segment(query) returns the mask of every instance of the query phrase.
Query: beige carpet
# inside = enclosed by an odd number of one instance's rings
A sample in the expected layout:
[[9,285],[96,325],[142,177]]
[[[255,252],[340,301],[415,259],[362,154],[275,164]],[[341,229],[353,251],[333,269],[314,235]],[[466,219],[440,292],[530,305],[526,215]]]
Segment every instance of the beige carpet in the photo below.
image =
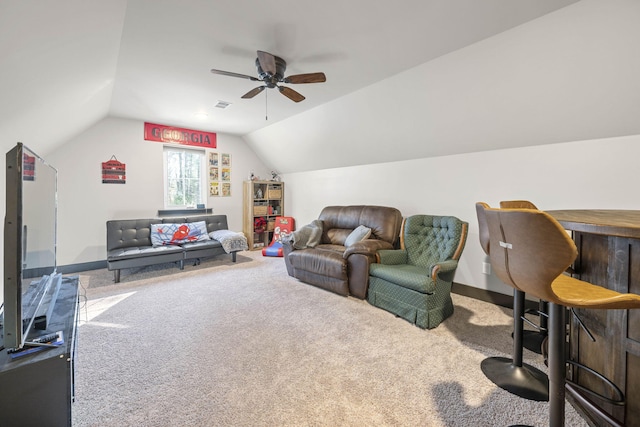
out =
[[[76,400],[73,406],[73,426],[507,426],[512,424],[547,425],[548,403],[523,400],[494,386],[480,371],[480,361],[489,356],[508,356],[511,351],[511,310],[454,294],[455,314],[434,330],[422,330],[359,299],[342,297],[300,282],[287,275],[282,258],[264,258],[257,252],[243,252],[234,265],[227,256],[180,270],[170,265],[123,272],[121,284],[112,284],[112,273],[102,270],[80,273],[84,296],[81,309],[76,370]],[[576,427],[588,425],[567,404],[567,426]],[[525,360],[546,371],[540,356],[525,350]]]

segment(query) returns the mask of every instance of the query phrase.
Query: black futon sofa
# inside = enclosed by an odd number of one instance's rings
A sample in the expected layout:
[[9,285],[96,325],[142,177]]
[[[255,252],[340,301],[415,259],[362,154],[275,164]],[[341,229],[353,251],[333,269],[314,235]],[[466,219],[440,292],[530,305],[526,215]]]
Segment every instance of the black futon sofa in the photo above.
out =
[[[114,271],[114,280],[117,284],[120,280],[120,270],[124,268],[133,268],[165,263],[176,262],[182,271],[185,261],[192,260],[197,263],[202,258],[211,257],[227,253],[231,254],[233,262],[236,262],[236,252],[247,249],[245,236],[240,233],[229,233],[232,241],[225,248],[220,240],[212,239],[202,241],[183,243],[179,245],[153,245],[151,235],[152,224],[172,224],[191,223],[203,221],[206,223],[207,233],[222,230],[228,230],[227,215],[199,215],[201,216],[115,220],[111,220],[106,222],[107,236],[107,265],[109,271]],[[244,244],[239,240],[244,240]]]

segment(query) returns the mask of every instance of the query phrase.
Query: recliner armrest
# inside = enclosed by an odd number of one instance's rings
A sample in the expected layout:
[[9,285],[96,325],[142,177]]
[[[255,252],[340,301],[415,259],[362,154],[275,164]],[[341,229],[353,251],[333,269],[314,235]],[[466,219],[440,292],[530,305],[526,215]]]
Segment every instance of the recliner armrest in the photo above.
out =
[[292,252],[296,250],[297,250],[294,246],[292,241],[283,239],[282,238],[281,242],[283,249],[283,255],[285,258]]
[[407,264],[407,254],[406,250],[402,249],[391,249],[389,250],[382,250],[378,251],[377,256],[378,263],[388,265],[392,265]]
[[434,264],[431,268],[431,275],[433,282],[437,281],[438,275],[445,273],[451,272],[455,272],[458,265],[458,260],[449,259],[445,261]]
[[361,254],[370,256],[375,257],[378,250],[385,249],[392,249],[393,245],[390,243],[382,240],[374,239],[366,239],[355,243],[347,247],[343,255],[343,258],[347,259],[350,255],[355,254]]

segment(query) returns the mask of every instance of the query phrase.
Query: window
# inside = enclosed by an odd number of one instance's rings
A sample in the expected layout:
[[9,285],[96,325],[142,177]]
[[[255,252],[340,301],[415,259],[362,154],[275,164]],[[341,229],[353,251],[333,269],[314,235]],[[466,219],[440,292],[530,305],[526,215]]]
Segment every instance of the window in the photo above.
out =
[[198,204],[203,204],[205,199],[204,192],[206,187],[203,182],[205,154],[203,150],[195,150],[169,146],[164,146],[165,197],[165,208],[181,208],[194,207]]

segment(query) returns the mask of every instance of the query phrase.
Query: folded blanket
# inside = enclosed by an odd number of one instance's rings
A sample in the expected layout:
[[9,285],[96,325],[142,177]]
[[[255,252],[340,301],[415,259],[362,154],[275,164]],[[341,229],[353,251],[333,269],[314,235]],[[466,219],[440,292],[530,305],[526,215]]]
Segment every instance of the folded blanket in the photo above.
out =
[[243,233],[236,232],[228,230],[217,230],[209,233],[209,237],[216,240],[220,242],[222,246],[226,253],[229,253],[248,249],[247,240]]
[[306,225],[295,231],[288,236],[292,244],[295,249],[303,249],[309,247],[313,248],[319,244],[322,236],[323,223],[319,220],[313,220],[310,224]]

